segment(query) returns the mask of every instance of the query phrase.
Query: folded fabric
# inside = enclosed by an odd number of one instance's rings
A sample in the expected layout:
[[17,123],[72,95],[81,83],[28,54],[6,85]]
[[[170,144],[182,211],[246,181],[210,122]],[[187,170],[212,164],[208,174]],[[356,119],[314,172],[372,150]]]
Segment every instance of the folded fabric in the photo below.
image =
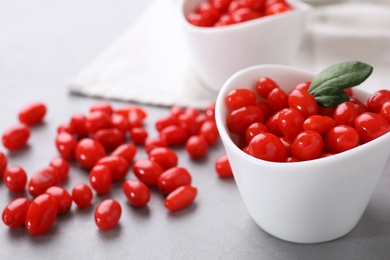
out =
[[[155,0],[135,24],[76,76],[68,85],[71,92],[83,95],[161,106],[169,106],[176,105],[185,107],[189,106],[202,108],[215,101],[217,94],[203,85],[193,69],[191,63],[191,58],[183,35],[177,20],[175,0]],[[363,85],[371,90],[389,88],[390,79],[388,75],[390,68],[390,6],[383,1],[356,1],[318,0],[317,4],[308,18],[305,38],[296,57],[295,66],[317,72],[334,63],[347,60],[359,60],[374,65],[374,72]],[[305,1],[313,4],[316,0]]]

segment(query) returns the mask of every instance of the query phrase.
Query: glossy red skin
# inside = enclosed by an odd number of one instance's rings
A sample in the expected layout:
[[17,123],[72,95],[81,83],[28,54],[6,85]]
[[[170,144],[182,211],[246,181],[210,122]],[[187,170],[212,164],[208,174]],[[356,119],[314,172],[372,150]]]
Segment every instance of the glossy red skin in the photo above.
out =
[[222,15],[218,21],[213,25],[216,27],[225,26],[230,25],[235,23],[233,19],[230,15],[225,14],[223,15]]
[[123,158],[129,163],[131,163],[133,160],[137,152],[137,148],[135,145],[131,144],[123,144],[119,146],[110,154],[113,156],[119,156]]
[[137,180],[128,180],[123,183],[122,188],[123,192],[131,205],[135,207],[141,207],[146,206],[150,199],[150,191],[148,187],[141,181]]
[[205,138],[201,135],[192,135],[187,141],[185,147],[187,152],[190,156],[191,158],[196,160],[199,159],[203,158],[207,155],[208,149],[208,144]]
[[221,11],[214,6],[214,5],[209,2],[200,2],[197,8],[197,13],[201,14],[201,16],[207,19],[209,19],[214,23],[219,20],[219,19],[221,15]]
[[197,194],[197,188],[194,187],[189,185],[185,185],[187,186],[182,186],[176,189],[169,194],[166,198],[164,202],[165,207],[171,211],[174,211],[179,210],[188,206],[193,203]]
[[211,102],[210,104],[205,107],[203,113],[208,117],[210,118],[208,119],[215,119],[215,110],[216,102]]
[[175,106],[175,105],[171,107],[170,110],[170,115],[175,118],[176,118],[181,114],[185,113],[185,109],[181,108],[183,107]]
[[83,138],[88,136],[88,131],[86,127],[86,123],[87,119],[86,116],[80,113],[76,113],[71,116],[70,123],[73,126],[75,134],[80,138]]
[[280,110],[280,111],[278,119],[278,126],[283,135],[291,140],[294,140],[295,136],[299,134],[299,133],[303,131],[303,124],[305,119],[304,118],[302,114],[296,110],[292,108],[287,108]]
[[290,108],[293,108],[300,112],[304,117],[305,118],[307,118],[313,115],[317,115],[318,113],[318,106],[316,101],[312,95],[308,92],[303,89],[295,89],[289,94],[288,99],[288,104]]
[[176,152],[171,149],[164,147],[158,147],[154,149],[148,154],[148,159],[151,161],[158,163],[164,170],[177,166],[178,162],[178,157],[176,153]]
[[27,181],[27,175],[23,168],[22,168],[18,166],[14,166],[7,168],[4,173],[3,178],[4,183],[8,189],[12,192],[23,192],[25,189]]
[[[166,115],[159,118],[157,120],[155,123],[155,127],[157,131],[161,131],[163,128],[174,125],[177,125],[178,121],[177,121],[179,113],[178,115]],[[184,114],[184,111],[183,112]]]
[[120,107],[115,110],[115,113],[118,114],[122,115],[126,117],[129,117],[129,115],[132,111],[136,113],[141,119],[145,119],[147,116],[147,114],[145,110],[140,107],[133,105],[125,105]]
[[150,186],[157,186],[158,178],[163,172],[164,170],[159,164],[150,160],[146,159],[143,159],[136,161],[133,166],[133,171],[136,177],[147,185]]
[[[384,117],[389,123],[390,121],[390,101],[387,101],[382,105],[380,113],[382,117]],[[1,175],[1,165],[0,167],[0,177]],[[0,166],[1,164],[1,157],[0,159]]]
[[117,114],[113,114],[111,117],[111,126],[116,129],[124,133],[129,130],[129,123],[128,118],[122,115]]
[[305,130],[296,136],[292,144],[292,156],[296,158],[301,161],[316,159],[320,157],[322,153],[324,145],[322,136],[318,132],[310,130]]
[[271,79],[267,77],[262,77],[257,81],[256,86],[256,92],[262,97],[266,99],[271,91],[275,88],[279,88],[278,84],[274,81]]
[[290,157],[291,156],[291,152],[292,142],[289,138],[285,137],[281,137],[278,139],[280,139],[284,146],[286,151],[286,157]]
[[278,2],[280,3],[276,3],[269,6],[265,9],[265,15],[272,15],[280,13],[285,12],[291,9],[291,7],[286,3],[282,3]]
[[351,102],[355,105],[356,111],[357,109],[358,114],[363,114],[361,113],[369,112],[369,109],[368,108],[363,102],[356,98],[352,97],[351,97],[349,101],[350,102]]
[[246,7],[242,7],[230,13],[230,15],[235,23],[239,23],[251,20],[258,18],[259,18],[263,15],[259,12],[258,12]]
[[278,162],[282,161],[286,154],[286,150],[281,140],[276,136],[270,133],[261,133],[252,138],[253,139],[249,142],[248,149],[248,154],[260,159],[268,161]]
[[379,113],[382,106],[385,102],[390,100],[390,91],[385,89],[377,91],[370,96],[367,101],[367,106],[371,113],[372,112]]
[[289,96],[285,91],[280,88],[274,88],[269,94],[267,98],[268,104],[272,109],[274,111],[278,111],[289,106],[288,101]]
[[219,133],[214,119],[209,119],[202,124],[199,130],[199,135],[202,135],[206,140],[208,144],[208,145],[212,145],[216,143],[218,141],[219,137]]
[[266,122],[266,124],[265,124],[269,132],[277,136],[281,136],[283,135],[279,128],[278,122],[279,116],[279,114],[281,113],[277,112],[271,116]]
[[86,117],[86,118],[85,126],[88,133],[94,133],[102,129],[106,129],[111,127],[111,119],[110,115],[105,112],[101,111],[95,111],[91,113]]
[[195,13],[189,13],[186,17],[187,20],[190,24],[201,27],[212,27],[214,24],[212,20],[208,18],[204,18],[201,14]]
[[42,168],[35,172],[30,179],[28,183],[28,191],[31,195],[35,197],[43,193],[49,188],[53,186],[57,186],[59,183],[59,175],[57,170],[50,166],[49,166]]
[[98,102],[91,105],[89,110],[90,112],[91,113],[97,111],[101,111],[106,113],[111,116],[113,113],[113,109],[110,103],[102,101],[100,102]]
[[245,135],[246,129],[247,127],[253,123],[258,122],[262,122],[264,118],[261,109],[255,106],[247,106],[235,110],[230,113],[227,118],[226,121],[227,126],[229,130],[233,133],[240,135]]
[[76,145],[77,147],[78,142],[74,136],[73,135],[66,132],[61,132],[56,136],[55,143],[57,150],[61,156],[65,159],[74,159],[75,155]]
[[196,116],[194,116],[188,113],[184,113],[184,114],[178,116],[178,120],[177,125],[182,128],[187,132],[189,136],[196,134],[199,130],[200,126],[196,120]]
[[233,89],[226,95],[225,100],[225,104],[227,108],[233,110],[246,106],[250,106],[250,105],[254,106],[256,102],[256,95],[252,90],[246,89]]
[[233,0],[211,0],[211,3],[218,9],[222,12],[226,12],[229,6],[232,1]]
[[300,83],[293,89],[305,90],[303,91],[308,91],[309,88],[311,84],[310,80],[309,82],[306,82]]
[[181,127],[179,126],[174,125],[163,128],[160,132],[159,137],[168,143],[168,145],[180,145],[185,144],[189,136],[188,135],[187,131]]
[[158,178],[158,188],[161,193],[165,195],[167,195],[176,189],[182,186],[186,185],[190,185],[192,181],[192,178],[190,174],[186,168],[182,167],[175,167],[167,170],[162,173]]
[[51,195],[47,194],[41,194],[32,201],[29,207],[26,215],[25,224],[27,230],[30,234],[35,235],[42,235],[46,233],[50,228],[54,222],[56,218],[58,210],[58,203],[55,198]]
[[334,112],[333,118],[335,121],[336,125],[343,125],[354,126],[354,122],[356,117],[358,116],[358,112],[355,106],[352,102],[345,102],[340,104],[336,107],[336,108]]
[[58,173],[60,181],[65,179],[68,177],[69,169],[69,165],[68,161],[63,158],[60,157],[54,158],[48,165],[56,169]]
[[30,136],[30,129],[28,125],[24,124],[18,124],[13,126],[12,126],[5,131],[2,136],[2,142],[5,148],[12,151],[13,150],[17,150],[23,148],[27,143]]
[[123,180],[126,176],[129,170],[129,164],[123,157],[112,155],[108,156],[106,156],[100,159],[96,164],[97,165],[102,165],[107,166],[111,173],[112,179],[112,181],[119,181]]
[[45,194],[49,194],[53,196],[55,198],[58,203],[58,214],[63,214],[69,212],[73,202],[72,197],[68,191],[61,187],[57,186],[52,186],[45,191]]
[[72,198],[76,205],[80,208],[84,208],[90,205],[93,199],[93,194],[91,189],[88,185],[81,183],[79,184],[78,184],[73,187],[71,195],[72,195]]
[[268,104],[266,101],[258,101],[256,104],[256,106],[260,108],[262,110],[264,118],[264,122],[266,122],[273,114],[274,113],[272,109]]
[[154,148],[163,147],[167,148],[168,147],[168,143],[164,140],[159,137],[153,137],[151,138],[147,138],[144,143],[144,148],[147,153],[150,153]]
[[104,157],[106,154],[104,147],[97,141],[93,139],[89,138],[85,138],[81,140],[80,140],[77,145],[75,151],[75,157],[82,167],[83,167],[89,170],[90,169],[97,163],[97,161]]
[[358,133],[357,130],[350,126],[344,125],[340,125],[331,129],[327,132],[324,141],[325,139],[325,145],[328,151],[329,151],[333,153],[340,153],[351,149],[357,147],[360,143],[360,138]]
[[255,136],[260,133],[264,133],[268,132],[268,129],[264,124],[258,122],[251,124],[247,129],[245,135],[247,142],[249,143],[251,139]]
[[102,144],[102,145],[107,151],[113,150],[124,143],[125,139],[124,133],[121,131],[115,128],[109,128],[107,129],[103,129],[96,131],[93,135],[93,139],[97,141]]
[[12,200],[4,209],[2,215],[2,219],[4,224],[8,226],[13,228],[22,226],[25,224],[25,220],[29,206],[30,206],[30,200],[26,198],[19,198]]
[[143,109],[137,108],[139,109],[134,109],[130,110],[128,116],[129,126],[129,130],[130,130],[135,127],[143,127],[143,122],[146,117],[146,113]]
[[72,135],[76,133],[75,132],[73,125],[72,126],[70,122],[66,122],[61,124],[57,127],[57,133],[61,133],[64,132],[68,133]]
[[228,159],[227,155],[222,155],[216,160],[215,165],[215,170],[217,174],[220,178],[231,178],[233,177],[233,173]]
[[365,112],[367,113],[360,114],[355,120],[355,125],[354,123],[355,128],[358,132],[361,140],[364,144],[375,139],[389,132],[390,130],[390,125],[387,120],[378,114],[370,112]]
[[333,118],[326,116],[317,115],[313,115],[308,118],[304,121],[303,126],[304,130],[312,130],[317,132],[322,135],[323,134],[324,134],[328,131],[335,126],[335,122]]
[[101,195],[105,195],[106,194],[110,191],[112,184],[112,175],[110,170],[107,166],[96,164],[91,170],[89,175],[89,179],[91,187],[95,190],[97,194]]
[[35,102],[29,104],[20,110],[18,117],[19,121],[27,125],[34,125],[38,124],[42,122],[45,115],[46,115],[47,109],[45,104],[40,102]]
[[148,136],[148,133],[145,128],[141,127],[134,127],[129,131],[130,135],[130,138],[134,144],[139,145],[143,145],[144,143],[144,142]]
[[0,151],[0,178],[2,178],[4,173],[6,169],[8,164],[8,160],[5,154]]
[[118,201],[111,199],[106,199],[99,204],[95,210],[94,216],[95,222],[99,229],[104,230],[108,230],[114,228],[118,223],[120,219],[122,211],[121,207]]

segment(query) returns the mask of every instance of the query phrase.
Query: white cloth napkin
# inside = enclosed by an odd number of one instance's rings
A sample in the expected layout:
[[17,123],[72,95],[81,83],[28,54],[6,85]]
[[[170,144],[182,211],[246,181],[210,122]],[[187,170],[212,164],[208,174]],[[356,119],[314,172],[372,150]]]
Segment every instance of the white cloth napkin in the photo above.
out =
[[[185,107],[189,106],[202,108],[215,101],[217,94],[203,85],[191,66],[191,60],[184,37],[177,21],[175,0],[155,0],[135,24],[76,76],[68,85],[71,92],[89,96],[162,106],[168,106],[177,105]],[[307,20],[307,31],[295,61],[295,65],[312,71],[317,72],[336,62],[348,60],[359,60],[374,65],[374,72],[363,85],[371,90],[390,88],[390,5],[383,1],[374,1],[306,0],[315,7]]]

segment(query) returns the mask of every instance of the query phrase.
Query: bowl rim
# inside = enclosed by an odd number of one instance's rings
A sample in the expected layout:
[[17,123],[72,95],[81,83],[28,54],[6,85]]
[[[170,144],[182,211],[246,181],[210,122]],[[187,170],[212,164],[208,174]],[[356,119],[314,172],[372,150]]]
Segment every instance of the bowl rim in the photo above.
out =
[[279,13],[274,15],[266,16],[251,20],[227,26],[215,27],[201,27],[190,24],[187,20],[184,13],[184,4],[190,1],[195,1],[193,0],[179,0],[177,5],[179,20],[182,25],[187,30],[199,33],[213,33],[213,34],[217,33],[221,33],[233,31],[248,28],[255,26],[259,24],[263,24],[268,23],[273,21],[303,13],[309,12],[312,8],[312,6],[298,0],[286,0],[290,5],[294,7],[293,9],[286,12]]
[[[237,78],[243,78],[248,74],[265,68],[270,69],[283,70],[287,70],[304,74],[311,75],[314,77],[315,73],[302,69],[287,65],[267,64],[262,64],[249,67],[241,70],[232,75],[223,85],[217,97],[215,105],[215,117],[217,128],[224,145],[225,149],[229,149],[234,152],[234,154],[239,156],[244,160],[250,161],[252,163],[260,165],[272,165],[272,167],[285,168],[287,173],[289,168],[293,165],[299,165],[308,167],[316,165],[316,167],[327,165],[335,161],[343,160],[369,149],[381,142],[385,142],[387,140],[390,144],[390,132],[387,133],[367,143],[362,144],[352,149],[330,156],[305,161],[291,162],[275,162],[263,160],[252,156],[246,153],[236,145],[230,137],[228,131],[222,111],[224,111],[224,98],[229,90],[235,89],[232,84]],[[369,96],[371,94],[355,86],[354,91],[359,95]]]

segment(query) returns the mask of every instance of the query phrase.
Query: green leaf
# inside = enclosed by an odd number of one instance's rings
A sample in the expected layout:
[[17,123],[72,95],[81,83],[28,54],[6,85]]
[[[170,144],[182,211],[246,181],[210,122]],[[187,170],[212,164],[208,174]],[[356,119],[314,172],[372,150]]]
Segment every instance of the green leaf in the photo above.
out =
[[348,61],[336,64],[335,64],[327,68],[318,74],[311,83],[308,91],[314,96],[319,104],[327,107],[332,106],[336,106],[341,103],[345,102],[346,96],[343,90],[347,88],[354,87],[360,84],[370,76],[373,70],[373,67],[365,63],[358,61]]
[[350,100],[350,98],[346,92],[344,90],[331,87],[327,87],[329,88],[323,88],[317,92],[314,96],[315,100],[321,105],[325,107],[334,107],[341,103],[346,102]]

